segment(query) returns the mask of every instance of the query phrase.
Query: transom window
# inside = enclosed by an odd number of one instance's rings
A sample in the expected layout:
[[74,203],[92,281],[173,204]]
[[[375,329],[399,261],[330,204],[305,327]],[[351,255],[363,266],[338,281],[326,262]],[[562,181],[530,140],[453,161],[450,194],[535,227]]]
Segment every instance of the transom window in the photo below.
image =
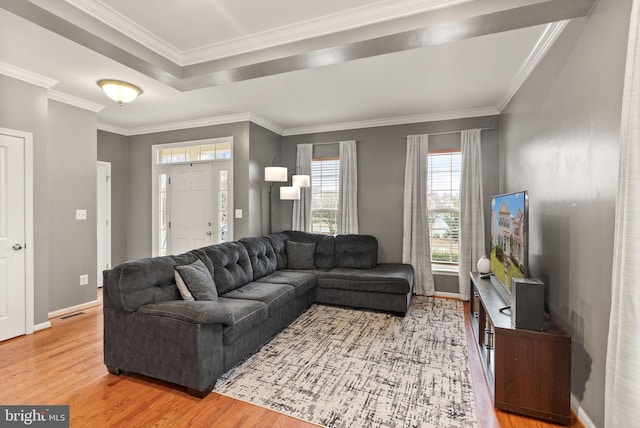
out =
[[198,144],[185,146],[164,148],[157,150],[157,163],[162,164],[183,163],[188,162],[214,160],[231,159],[231,142],[222,142],[220,143]]
[[459,252],[459,210],[461,163],[461,151],[456,151],[429,153],[428,158],[427,194],[429,216],[429,226],[431,253],[431,263],[457,265]]
[[339,192],[339,180],[340,162],[339,158],[321,158],[312,160],[311,184],[312,192],[311,212],[312,222],[312,233],[335,235],[337,231],[337,224]]

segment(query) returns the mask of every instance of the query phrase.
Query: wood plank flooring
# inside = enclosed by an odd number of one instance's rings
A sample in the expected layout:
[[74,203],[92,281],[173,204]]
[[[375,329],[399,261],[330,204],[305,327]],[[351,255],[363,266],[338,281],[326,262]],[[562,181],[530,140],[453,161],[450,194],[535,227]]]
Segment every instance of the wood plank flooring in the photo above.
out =
[[[244,402],[213,393],[201,400],[188,395],[183,389],[174,385],[135,374],[117,376],[109,375],[102,361],[103,322],[101,306],[85,309],[83,314],[66,319],[51,319],[52,327],[34,334],[0,342],[0,404],[43,405],[65,404],[70,406],[71,427],[284,427],[317,427],[312,424]],[[480,427],[544,428],[556,426],[541,421],[493,410],[477,353],[470,345],[473,378]],[[579,423],[573,423],[570,428],[580,427]],[[470,326],[466,333],[470,336]]]

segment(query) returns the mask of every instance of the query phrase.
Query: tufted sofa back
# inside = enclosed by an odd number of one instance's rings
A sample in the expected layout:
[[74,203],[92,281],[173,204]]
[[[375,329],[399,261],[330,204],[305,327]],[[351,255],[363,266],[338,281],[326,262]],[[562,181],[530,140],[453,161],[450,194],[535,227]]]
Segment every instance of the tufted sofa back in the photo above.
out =
[[239,241],[246,249],[251,263],[253,274],[252,280],[256,280],[272,273],[276,271],[278,266],[275,252],[269,240],[265,237],[254,237],[250,238],[243,238]]
[[251,262],[245,246],[238,242],[227,242],[202,248],[194,251],[198,254],[213,276],[216,287],[219,295],[221,295],[238,288],[253,280],[253,275]]
[[237,242],[227,242],[198,249],[179,255],[148,258],[126,262],[104,273],[104,307],[133,312],[141,306],[148,304],[181,299],[175,283],[174,266],[190,264],[200,259],[212,274],[219,296],[281,269],[287,268],[286,240],[298,242],[316,242],[315,266],[320,269],[330,269],[336,267],[367,269],[375,267],[377,263],[378,244],[375,237],[368,235],[340,235],[336,237],[295,231],[291,231],[260,237],[244,238]]
[[180,299],[180,295],[175,284],[174,273],[174,266],[193,263],[199,257],[192,251],[178,256],[167,256],[151,258],[147,258],[125,262],[104,273],[103,303],[105,308],[109,308],[133,312],[143,305],[165,301]]

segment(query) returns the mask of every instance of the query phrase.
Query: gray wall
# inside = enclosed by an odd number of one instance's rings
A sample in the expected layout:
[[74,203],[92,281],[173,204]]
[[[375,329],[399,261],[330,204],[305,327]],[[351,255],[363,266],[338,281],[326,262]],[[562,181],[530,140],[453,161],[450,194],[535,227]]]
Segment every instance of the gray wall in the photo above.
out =
[[572,335],[572,392],[575,402],[596,426],[603,426],[604,415],[605,364],[608,329],[613,248],[614,211],[617,183],[619,148],[619,135],[625,59],[631,0],[601,0],[589,16],[570,23],[551,50],[528,79],[505,110],[501,118],[504,192],[528,188],[530,197],[529,255],[531,276],[545,281],[547,301],[553,316]]
[[34,321],[36,325],[47,321],[49,309],[49,229],[48,184],[47,112],[48,108],[47,89],[14,79],[0,74],[0,127],[33,133],[34,178]]
[[[270,185],[264,181],[264,167],[270,166],[275,159],[276,166],[287,166],[282,164],[282,138],[283,137],[252,122],[250,122],[250,145],[249,180],[249,212],[243,215],[249,215],[249,223],[248,236],[259,236],[269,232],[268,194]],[[280,206],[278,196],[279,183],[275,183],[272,190],[272,212],[274,225],[278,224],[281,217]],[[236,238],[244,237],[236,234]],[[288,170],[290,176],[293,170]],[[272,231],[278,231],[275,226]]]
[[[50,244],[49,248],[50,270],[50,311],[63,309],[97,299],[97,293],[96,174],[96,113],[54,101],[49,101],[48,119],[49,165],[49,208]],[[76,220],[76,209],[85,209],[87,213],[87,220]],[[88,285],[80,286],[79,276],[87,273],[89,280]]]
[[[128,137],[129,144],[128,159],[127,220],[127,259],[134,259],[152,256],[152,199],[151,160],[152,146],[158,144],[233,136],[234,176],[234,202],[235,208],[241,208],[246,214],[249,206],[249,176],[247,172],[249,168],[249,122],[236,123],[140,135]],[[241,219],[235,219],[234,228],[235,238],[249,235],[249,219],[246,215]],[[99,145],[103,141],[101,133]]]
[[[497,129],[499,122],[499,116],[483,117],[340,131],[284,137],[283,156],[287,165],[295,165],[296,145],[302,143],[319,143],[349,140],[356,140],[358,145],[358,183],[359,233],[375,235],[379,242],[379,261],[384,262],[400,262],[402,257],[403,197],[406,150],[406,135],[455,131],[466,129],[496,127],[496,130],[482,131],[483,171],[483,183],[485,200],[489,200],[490,196],[499,192],[499,142]],[[460,149],[460,133],[442,135],[432,135],[429,140],[430,150]],[[457,277],[438,277],[436,279],[436,291],[458,293]],[[291,228],[291,218],[292,202],[281,202],[284,216],[281,220],[281,229]],[[485,207],[486,227],[489,225],[489,206],[488,201]]]
[[[96,156],[96,113],[48,100],[46,89],[23,81],[0,75],[0,127],[33,133],[34,177],[34,321],[36,325],[47,322],[49,312],[96,300],[96,226],[95,222],[96,202],[95,166]],[[89,218],[85,221],[75,221],[75,209],[86,209]],[[89,274],[89,284],[81,287],[78,280],[81,274]]]
[[127,193],[129,177],[128,176],[128,152],[129,148],[128,137],[103,131],[98,131],[97,160],[111,163],[111,215],[112,219],[111,226],[111,251],[112,265],[115,266],[127,260],[127,216],[128,198]]

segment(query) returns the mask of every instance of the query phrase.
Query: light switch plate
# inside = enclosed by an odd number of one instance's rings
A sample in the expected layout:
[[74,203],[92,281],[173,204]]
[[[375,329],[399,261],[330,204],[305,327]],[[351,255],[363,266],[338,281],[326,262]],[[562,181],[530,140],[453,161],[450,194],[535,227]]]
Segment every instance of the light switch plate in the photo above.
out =
[[235,217],[236,219],[240,219],[244,216],[243,215],[242,209],[235,209]]

